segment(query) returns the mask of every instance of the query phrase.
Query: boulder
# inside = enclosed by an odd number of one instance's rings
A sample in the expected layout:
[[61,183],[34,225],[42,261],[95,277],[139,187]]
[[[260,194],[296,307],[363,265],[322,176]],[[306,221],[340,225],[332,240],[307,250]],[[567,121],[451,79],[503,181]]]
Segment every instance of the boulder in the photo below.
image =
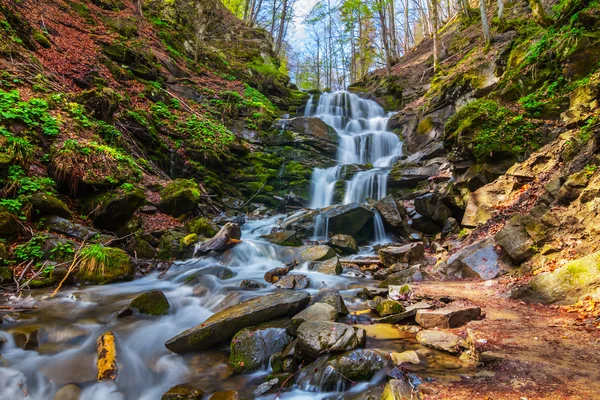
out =
[[154,316],[166,315],[169,311],[170,305],[165,295],[161,290],[155,289],[156,290],[151,290],[138,296],[132,300],[129,307],[135,312],[142,314]]
[[185,224],[187,231],[191,234],[195,234],[209,238],[215,236],[220,229],[217,224],[208,218],[204,217],[199,217],[189,221]]
[[[135,266],[127,253],[121,249],[96,245],[91,245],[81,250],[79,257],[79,270],[75,276],[78,280],[94,284],[105,284],[120,281],[125,281],[133,279],[135,272]],[[99,264],[99,259],[104,260]]]
[[500,245],[514,263],[519,264],[526,260],[533,255],[533,247],[535,244],[527,232],[527,231],[523,225],[521,216],[517,215],[510,219],[503,228],[495,236],[495,242]]
[[493,279],[506,272],[508,267],[504,265],[495,249],[495,242],[493,238],[489,238],[475,243],[462,249],[448,258],[447,262],[448,268],[448,273],[456,271],[455,275],[458,277],[473,278],[485,280]]
[[396,202],[392,195],[388,195],[375,203],[374,206],[379,213],[383,220],[385,224],[397,231],[402,231],[404,226],[403,223],[405,219],[406,213],[403,207]]
[[55,215],[64,218],[71,218],[71,212],[67,205],[59,199],[52,195],[45,193],[40,192],[33,194],[30,198],[35,214],[37,217]]
[[396,324],[407,319],[415,317],[418,310],[424,309],[428,309],[433,307],[432,305],[424,301],[421,301],[414,304],[407,306],[404,311],[399,313],[376,319],[373,320],[378,323],[383,323]]
[[281,279],[281,277],[283,277],[289,273],[292,268],[289,264],[284,267],[277,267],[270,270],[266,272],[264,276],[264,280],[269,283],[275,283]]
[[410,383],[404,380],[396,379],[391,379],[386,385],[380,400],[419,400],[420,398],[419,392],[417,388],[413,387]]
[[328,243],[328,245],[343,255],[357,254],[359,250],[356,240],[352,236],[341,234],[337,234],[332,236]]
[[177,217],[196,209],[200,200],[201,194],[197,184],[193,180],[177,179],[168,184],[160,193],[161,199],[159,205],[159,209],[166,214]]
[[230,339],[241,329],[282,317],[295,315],[307,305],[311,296],[305,291],[284,291],[251,299],[238,304],[216,313],[210,317],[204,322],[168,340],[165,345],[168,349],[176,353],[185,353],[207,349],[217,344]]
[[204,395],[204,391],[200,389],[194,387],[188,384],[180,384],[171,388],[165,393],[162,395],[161,400],[201,400]]
[[337,256],[337,254],[331,247],[324,245],[313,246],[308,248],[301,253],[301,259],[304,261],[324,261],[332,258]]
[[419,281],[423,279],[422,274],[418,265],[414,266],[399,272],[393,273],[387,276],[384,281],[381,282],[378,287],[381,288],[386,288],[391,285],[403,285],[410,282]]
[[436,328],[455,328],[463,325],[472,320],[479,319],[481,316],[481,309],[476,306],[452,305],[434,310],[418,310],[415,318],[417,323],[425,329]]
[[308,288],[310,286],[310,282],[306,275],[288,275],[280,278],[274,285],[279,288],[284,289],[297,289],[299,290]]
[[11,213],[0,211],[0,238],[9,238],[15,235],[18,231],[19,226],[17,221],[17,217]]
[[436,222],[430,218],[425,216],[418,213],[414,213],[411,217],[409,224],[411,228],[419,232],[421,232],[427,235],[433,235],[441,232],[442,227]]
[[448,218],[452,217],[452,212],[442,201],[439,195],[435,193],[430,193],[419,197],[414,200],[415,211],[420,214],[431,219],[441,225],[443,225]]
[[404,306],[400,303],[396,301],[380,297],[376,297],[372,300],[369,300],[368,303],[369,308],[374,311],[382,317],[400,313],[404,312],[405,310]]
[[[72,222],[64,218],[57,216],[50,216],[45,222],[45,227],[48,231],[61,234],[68,237],[76,239],[80,241],[86,241],[92,238],[92,237],[100,234],[100,232],[83,225]],[[1,228],[1,221],[0,226]]]
[[74,384],[67,384],[59,389],[54,396],[52,400],[79,400],[82,390],[78,385]]
[[388,177],[388,188],[409,189],[416,188],[418,184],[440,174],[440,169],[438,165],[422,166],[417,166],[413,164],[407,164],[397,163],[393,168]]
[[386,266],[389,267],[396,263],[409,264],[414,264],[420,262],[424,255],[424,247],[422,243],[413,243],[398,247],[387,247],[379,250],[378,253],[382,263]]
[[283,351],[293,339],[286,331],[290,320],[284,319],[281,320],[269,322],[252,327],[243,329],[234,336],[231,342],[230,362],[237,373],[252,371],[267,365],[270,358],[273,354]]
[[209,400],[245,400],[245,397],[240,396],[239,392],[238,392],[234,390],[229,390],[227,391],[221,391],[213,393],[208,399]]
[[0,284],[4,284],[13,283],[13,271],[11,268],[7,267],[0,267]]
[[338,313],[334,307],[328,304],[322,303],[314,303],[293,317],[292,318],[289,332],[295,336],[298,327],[303,323],[309,321],[323,321],[336,322],[338,318]]
[[508,176],[502,176],[493,182],[478,189],[470,194],[467,202],[467,206],[462,221],[461,225],[467,227],[474,227],[485,223],[494,215],[496,211],[494,207],[508,200],[513,192],[520,188],[523,184],[516,177]]
[[84,208],[94,222],[95,226],[102,229],[115,230],[120,227],[132,217],[134,212],[145,202],[145,196],[143,190],[138,188],[128,191],[122,190],[111,192],[91,198],[86,203]]
[[335,289],[331,288],[324,288],[312,296],[309,305],[312,305],[316,303],[324,303],[330,305],[334,307],[338,314],[343,315],[348,315],[349,312],[339,291]]
[[424,361],[417,351],[412,350],[408,350],[401,353],[395,352],[390,352],[390,357],[395,366],[401,366],[404,364],[421,365]]
[[343,272],[343,268],[338,257],[337,256],[324,261],[318,262],[314,262],[310,263],[309,268],[314,271],[325,274],[330,275],[338,275]]
[[304,357],[314,359],[325,353],[336,352],[342,352],[365,346],[366,340],[366,333],[364,329],[355,327],[340,323],[320,321],[309,321],[300,325],[297,330],[298,344],[298,348],[300,352]]
[[214,237],[203,243],[195,250],[195,255],[199,256],[208,254],[212,252],[221,253],[233,247],[240,242],[241,236],[241,229],[238,224],[229,222],[224,225],[221,229]]
[[343,234],[352,236],[358,239],[364,239],[369,238],[372,234],[372,226],[374,214],[370,209],[357,203],[354,203],[345,205],[335,206],[326,210],[321,214],[328,222],[328,229],[333,235],[338,234]]
[[551,272],[544,272],[535,276],[528,286],[529,291],[521,294],[521,297],[525,299],[548,304],[552,303],[565,304],[572,304],[588,296],[595,298],[600,297],[600,251],[572,261]]
[[285,231],[276,232],[265,235],[258,237],[272,244],[283,246],[292,246],[296,247],[298,246],[302,246],[302,240],[298,236],[295,231],[291,230],[283,230]]
[[560,188],[557,195],[557,201],[562,204],[568,204],[577,198],[580,194],[583,189],[588,185],[589,179],[588,173],[585,169],[571,175],[567,178],[565,182]]
[[455,354],[461,352],[461,347],[466,346],[465,341],[460,337],[452,333],[443,331],[433,330],[424,330],[417,333],[416,338],[419,343],[425,346],[438,350],[444,351]]
[[318,118],[310,117],[299,117],[291,119],[285,119],[276,121],[273,128],[278,131],[285,131],[291,133],[291,137],[288,138],[286,135],[279,135],[272,144],[305,144],[324,154],[333,155],[337,154],[337,145],[339,137],[334,129]]

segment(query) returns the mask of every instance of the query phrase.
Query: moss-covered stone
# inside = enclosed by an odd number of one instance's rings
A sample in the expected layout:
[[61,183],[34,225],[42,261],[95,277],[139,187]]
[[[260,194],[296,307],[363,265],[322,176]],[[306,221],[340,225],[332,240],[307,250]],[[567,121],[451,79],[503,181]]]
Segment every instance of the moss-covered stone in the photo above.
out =
[[182,250],[181,243],[185,236],[183,233],[173,230],[169,230],[164,233],[161,238],[159,246],[159,250],[157,256],[160,260],[168,260],[177,259],[181,258],[182,254]]
[[12,282],[13,274],[13,272],[11,268],[7,267],[0,267],[0,283],[6,284],[7,283]]
[[[123,250],[116,248],[98,246],[95,250],[102,254],[101,255],[91,254],[86,257],[81,254],[81,261],[79,265],[79,270],[76,276],[78,280],[95,284],[104,284],[119,281],[129,280],[133,279],[135,271],[135,267],[127,253]],[[99,267],[97,268],[86,267],[86,264],[94,261],[98,263]]]
[[39,192],[32,195],[30,199],[36,216],[41,216],[56,215],[60,217],[67,218],[71,218],[71,212],[69,208],[66,204],[56,197],[46,193]]
[[189,233],[207,237],[207,238],[211,238],[218,232],[219,228],[213,221],[208,218],[204,217],[199,217],[186,222],[186,228]]
[[190,246],[198,242],[199,240],[198,235],[196,234],[189,234],[182,239],[182,246]]
[[173,387],[168,390],[161,398],[161,400],[201,400],[204,396],[204,391],[187,384],[181,384]]
[[161,201],[158,207],[164,212],[175,217],[178,217],[193,210],[197,207],[200,200],[201,193],[197,185],[193,180],[181,179],[176,179],[168,184],[161,192]]
[[170,307],[170,305],[164,293],[160,290],[151,290],[138,296],[131,301],[130,308],[134,311],[143,314],[154,316],[158,316],[167,314]]
[[402,304],[396,301],[388,299],[383,298],[378,296],[373,299],[369,301],[369,307],[382,317],[386,316],[400,313],[404,311],[405,309]]
[[41,46],[45,48],[49,48],[51,47],[51,43],[47,36],[46,35],[40,31],[35,31],[33,34],[33,39]]
[[139,188],[133,188],[129,189],[121,189],[98,196],[94,196],[86,201],[85,207],[96,226],[103,229],[116,230],[131,218],[133,214],[145,201],[145,193]]
[[8,212],[4,212],[0,210],[0,238],[9,238],[13,236],[17,233],[18,229],[18,222],[16,216]]

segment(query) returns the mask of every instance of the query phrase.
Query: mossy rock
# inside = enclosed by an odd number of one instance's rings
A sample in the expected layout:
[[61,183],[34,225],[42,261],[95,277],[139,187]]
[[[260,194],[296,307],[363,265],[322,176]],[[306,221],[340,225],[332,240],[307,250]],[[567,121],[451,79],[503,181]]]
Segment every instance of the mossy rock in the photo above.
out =
[[63,218],[67,218],[67,219],[71,217],[71,212],[68,206],[63,202],[59,199],[52,195],[44,193],[39,192],[32,195],[30,199],[36,216],[38,217],[56,215]]
[[137,24],[140,24],[136,19],[132,18],[106,17],[103,22],[112,29],[121,35],[127,38],[131,38],[138,35]]
[[193,233],[182,238],[181,243],[182,246],[189,246],[193,245],[199,241],[198,235]]
[[324,261],[332,258],[337,256],[337,254],[331,247],[324,245],[319,245],[308,248],[302,252],[301,257],[303,261]]
[[84,208],[87,210],[90,216],[94,221],[95,226],[103,229],[116,230],[126,222],[130,220],[134,213],[145,201],[145,194],[139,187],[129,190],[122,189],[104,194],[99,196],[95,196],[87,200]]
[[41,46],[45,48],[49,48],[51,47],[51,43],[50,41],[45,34],[40,31],[35,31],[33,34],[33,39]]
[[369,302],[369,307],[382,317],[400,313],[405,311],[404,306],[400,303],[396,301],[388,299],[383,298],[378,296]]
[[171,388],[165,393],[162,395],[161,400],[201,400],[204,396],[204,391],[187,384],[180,384]]
[[187,231],[191,234],[195,234],[199,236],[204,236],[208,238],[213,238],[219,230],[218,225],[208,218],[204,217],[199,217],[186,222],[186,227]]
[[7,267],[0,267],[0,283],[4,284],[13,282],[13,271],[11,268]]
[[19,225],[18,224],[17,216],[7,212],[0,211],[0,238],[10,238],[17,234]]
[[154,259],[157,255],[156,251],[149,242],[140,237],[136,236],[127,249],[130,254],[135,257],[139,259],[143,259],[147,260]]
[[164,260],[180,259],[183,254],[181,245],[182,241],[185,236],[183,233],[173,230],[168,230],[162,235],[159,246],[159,250],[157,255],[157,259]]
[[201,194],[197,184],[193,180],[181,179],[176,179],[168,184],[161,192],[161,200],[159,206],[161,211],[172,216],[177,217],[196,209],[200,200]]
[[84,267],[86,263],[92,261],[94,257],[82,257],[79,270],[75,277],[80,281],[88,282],[94,284],[105,284],[118,281],[124,281],[133,279],[135,272],[135,267],[131,260],[130,256],[123,250],[116,248],[94,245],[101,254],[105,261],[102,268],[97,268],[93,269]]
[[162,291],[157,289],[155,290],[151,290],[138,296],[131,301],[130,308],[137,313],[155,316],[165,315],[169,312],[170,305],[166,297]]

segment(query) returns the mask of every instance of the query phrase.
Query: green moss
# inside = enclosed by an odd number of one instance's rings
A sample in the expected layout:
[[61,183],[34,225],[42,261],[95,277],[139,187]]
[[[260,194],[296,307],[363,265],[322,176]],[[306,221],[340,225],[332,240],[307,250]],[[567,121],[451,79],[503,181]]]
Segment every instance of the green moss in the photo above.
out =
[[210,238],[216,235],[218,228],[211,220],[205,217],[200,217],[186,223],[186,227],[189,233],[204,236]]
[[190,234],[189,234],[182,239],[181,244],[183,246],[190,246],[198,242],[199,240],[198,235],[194,233]]
[[417,133],[421,134],[425,134],[430,132],[433,128],[433,122],[432,118],[429,116],[425,118],[420,120],[419,123],[417,127]]
[[130,305],[131,309],[139,313],[154,316],[159,316],[168,314],[170,304],[162,291],[158,290],[152,290],[142,294],[133,299]]
[[40,31],[35,31],[33,34],[33,39],[41,46],[45,48],[49,48],[51,47],[51,43],[50,41],[44,33]]
[[135,268],[130,258],[125,251],[116,248],[100,246],[98,244],[85,246],[78,254],[79,264],[79,270],[76,276],[79,280],[96,284],[104,284],[116,281],[129,280],[133,279]]

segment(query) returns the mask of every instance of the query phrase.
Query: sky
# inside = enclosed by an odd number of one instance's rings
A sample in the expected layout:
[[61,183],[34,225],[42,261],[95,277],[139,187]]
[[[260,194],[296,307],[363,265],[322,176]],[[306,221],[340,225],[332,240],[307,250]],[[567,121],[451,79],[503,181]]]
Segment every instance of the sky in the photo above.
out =
[[293,30],[290,34],[290,42],[294,48],[301,51],[305,48],[302,45],[302,43],[307,37],[306,27],[303,23],[304,19],[314,6],[320,0],[297,0],[295,7],[295,17],[293,21]]

